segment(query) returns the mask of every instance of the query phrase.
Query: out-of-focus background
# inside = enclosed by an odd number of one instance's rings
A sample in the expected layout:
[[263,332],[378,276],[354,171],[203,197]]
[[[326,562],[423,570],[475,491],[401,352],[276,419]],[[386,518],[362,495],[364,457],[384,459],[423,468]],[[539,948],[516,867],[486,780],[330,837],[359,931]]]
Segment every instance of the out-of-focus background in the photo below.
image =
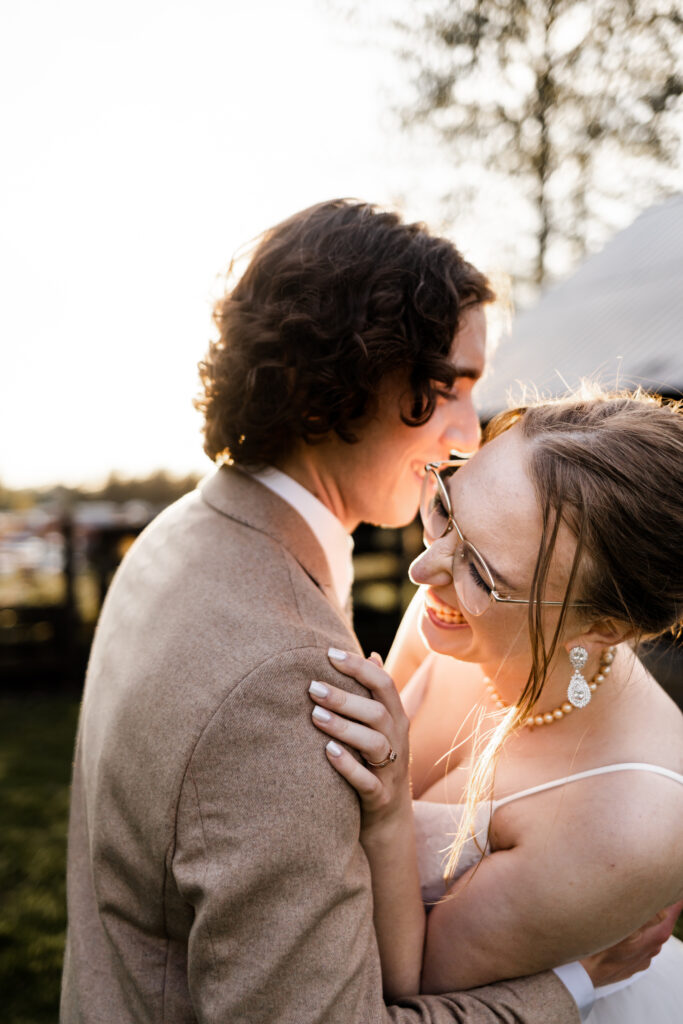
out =
[[[300,208],[334,196],[355,196],[393,207],[453,238],[469,259],[490,273],[509,301],[494,312],[493,334],[501,338],[477,398],[484,420],[530,383],[553,395],[587,375],[676,397],[683,388],[683,25],[666,0],[458,0],[291,0],[287,5],[271,0],[126,0],[104,6],[81,0],[26,0],[0,13],[0,78],[2,89],[0,384],[0,775],[3,841],[0,851],[0,971],[4,1020],[22,1024],[55,1020],[64,927],[64,842],[71,750],[88,648],[103,595],[122,555],[152,517],[212,467],[201,451],[200,418],[192,407],[199,362],[211,333],[210,313],[233,258],[239,263],[259,232]],[[411,591],[405,571],[421,540],[416,525],[400,531],[359,528],[356,539],[355,622],[364,647],[386,651]],[[665,641],[648,654],[654,672],[680,703],[683,697],[680,649]]]

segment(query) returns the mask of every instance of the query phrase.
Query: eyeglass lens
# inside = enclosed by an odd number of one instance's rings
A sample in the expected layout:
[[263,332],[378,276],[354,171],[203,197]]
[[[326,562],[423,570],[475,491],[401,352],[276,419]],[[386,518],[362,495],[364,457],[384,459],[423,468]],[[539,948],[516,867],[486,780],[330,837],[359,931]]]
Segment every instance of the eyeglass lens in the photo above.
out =
[[[463,609],[475,616],[483,614],[491,604],[494,583],[486,567],[469,543],[458,538],[453,555],[452,576],[455,590]],[[439,484],[436,471],[429,470],[423,482],[420,512],[424,530],[425,543],[429,544],[445,535],[449,526],[450,503]]]
[[420,507],[420,514],[425,536],[425,540],[429,543],[443,536],[448,529],[450,512],[449,502],[446,506],[447,496],[443,493],[439,483],[439,479],[435,470],[429,470],[423,479]]

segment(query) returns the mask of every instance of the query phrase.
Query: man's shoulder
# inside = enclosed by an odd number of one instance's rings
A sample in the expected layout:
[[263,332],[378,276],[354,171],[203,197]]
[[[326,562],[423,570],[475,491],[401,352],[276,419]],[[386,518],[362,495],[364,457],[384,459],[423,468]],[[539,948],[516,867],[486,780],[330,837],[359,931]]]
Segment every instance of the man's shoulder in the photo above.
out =
[[218,512],[195,491],[166,509],[131,548],[111,587],[99,624],[91,658],[88,686],[92,697],[104,690],[111,694],[114,683],[121,700],[132,706],[182,706],[186,724],[212,714],[235,688],[251,677],[255,681],[265,675],[278,676],[278,662],[289,665],[288,678],[301,660],[308,667],[312,651],[323,655],[329,645],[356,645],[349,624],[302,561],[277,537]]
[[231,589],[223,595],[235,594],[251,579],[259,586],[268,600],[272,601],[280,588],[291,596],[291,587],[303,578],[291,569],[297,563],[305,574],[324,585],[328,582],[329,572],[324,553],[303,518],[289,505],[244,472],[224,467],[200,483],[196,489],[163,510],[140,535],[124,559],[123,568],[134,571],[153,562],[164,567],[167,574],[177,573],[188,581],[198,576],[202,578],[202,592],[208,594],[214,584],[224,589],[226,581]]
[[292,589],[303,582],[303,576],[296,572],[296,559],[279,537],[253,525],[248,516],[238,518],[224,514],[205,502],[200,491],[195,490],[164,509],[139,536],[127,554],[117,574],[116,585],[121,580],[145,578],[149,601],[162,594],[165,605],[184,604],[190,614],[209,604],[223,607],[245,605],[251,593],[258,590],[273,609],[276,603],[286,603],[292,599]]

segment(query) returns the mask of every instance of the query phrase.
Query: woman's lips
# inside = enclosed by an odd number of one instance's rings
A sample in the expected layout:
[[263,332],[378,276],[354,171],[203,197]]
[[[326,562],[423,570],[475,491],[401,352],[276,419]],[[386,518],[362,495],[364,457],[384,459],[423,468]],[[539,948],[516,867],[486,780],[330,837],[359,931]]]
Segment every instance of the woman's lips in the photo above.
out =
[[439,627],[452,628],[467,626],[468,624],[465,618],[459,611],[439,600],[433,595],[427,592],[425,596],[425,608],[430,619]]

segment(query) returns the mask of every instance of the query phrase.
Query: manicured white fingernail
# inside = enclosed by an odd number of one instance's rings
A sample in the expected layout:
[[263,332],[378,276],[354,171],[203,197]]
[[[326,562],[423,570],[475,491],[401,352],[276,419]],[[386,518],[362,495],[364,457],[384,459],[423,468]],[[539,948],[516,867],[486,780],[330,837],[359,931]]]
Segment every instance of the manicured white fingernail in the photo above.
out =
[[315,696],[323,698],[329,696],[329,691],[327,687],[323,683],[316,681],[312,681],[309,687],[309,693]]
[[329,712],[322,708],[316,705],[312,712],[312,717],[316,719],[321,722],[328,722],[331,720],[331,716]]
[[337,757],[341,755],[343,751],[341,747],[331,739],[326,745],[326,749],[332,756]]
[[337,649],[331,646],[328,650],[328,656],[333,660],[341,661],[346,659],[347,655],[344,651]]

